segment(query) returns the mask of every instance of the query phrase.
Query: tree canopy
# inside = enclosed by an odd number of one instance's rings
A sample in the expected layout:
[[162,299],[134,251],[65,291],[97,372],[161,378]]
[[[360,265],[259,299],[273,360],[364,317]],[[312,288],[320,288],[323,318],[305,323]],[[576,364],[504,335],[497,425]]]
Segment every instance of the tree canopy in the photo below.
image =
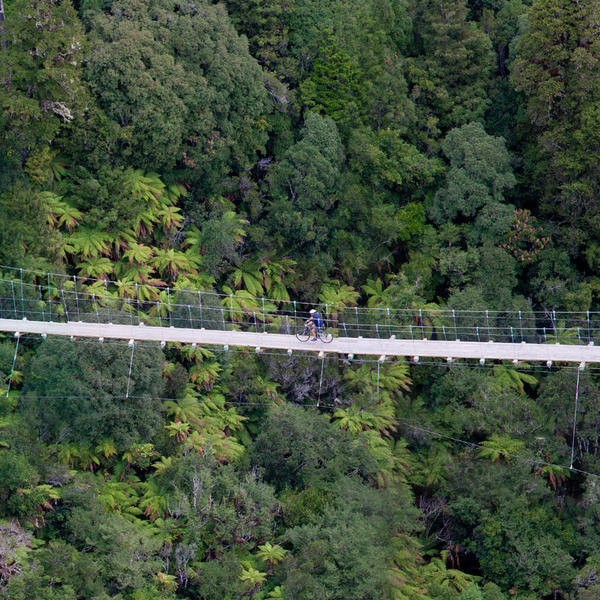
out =
[[[336,336],[353,335],[351,324],[366,306],[385,316],[369,324],[380,338],[391,336],[394,318],[413,334],[440,340],[475,324],[474,310],[485,316],[487,331],[511,328],[529,342],[596,343],[600,305],[599,126],[599,4],[590,0],[119,0],[0,0],[0,297],[9,316],[64,321],[76,313],[93,322],[105,313],[113,322],[222,328],[228,310],[241,330],[272,329],[291,334],[307,303],[319,309]],[[595,369],[495,361],[415,362],[260,352],[194,345],[0,335],[0,600],[388,599],[398,600],[584,600],[598,597],[600,524],[598,374]]]

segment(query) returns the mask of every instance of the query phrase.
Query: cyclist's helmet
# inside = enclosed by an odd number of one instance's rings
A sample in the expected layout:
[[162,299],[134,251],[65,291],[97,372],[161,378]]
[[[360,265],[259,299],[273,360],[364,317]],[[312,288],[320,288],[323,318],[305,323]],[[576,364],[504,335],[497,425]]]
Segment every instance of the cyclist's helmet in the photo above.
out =
[[317,313],[316,312],[316,310],[314,309],[312,309],[308,312],[311,314]]

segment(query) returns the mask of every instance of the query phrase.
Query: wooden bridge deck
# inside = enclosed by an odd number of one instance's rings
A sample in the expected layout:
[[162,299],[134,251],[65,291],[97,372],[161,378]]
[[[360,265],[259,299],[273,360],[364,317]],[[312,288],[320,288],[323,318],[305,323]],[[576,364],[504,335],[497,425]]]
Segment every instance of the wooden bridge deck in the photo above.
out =
[[176,342],[190,344],[253,348],[258,351],[275,349],[284,351],[352,355],[369,355],[379,357],[432,357],[446,359],[478,359],[544,362],[600,363],[600,346],[584,345],[477,342],[365,338],[335,338],[332,343],[312,342],[300,342],[294,335],[217,330],[114,324],[101,324],[82,322],[51,322],[8,319],[0,319],[0,331],[19,333],[64,336],[77,338],[118,339],[139,341]]

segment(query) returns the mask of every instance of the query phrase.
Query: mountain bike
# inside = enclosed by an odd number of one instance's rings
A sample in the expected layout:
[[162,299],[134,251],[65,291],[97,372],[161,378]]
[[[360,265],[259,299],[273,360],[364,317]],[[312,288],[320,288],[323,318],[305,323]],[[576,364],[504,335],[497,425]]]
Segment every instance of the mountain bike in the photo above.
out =
[[[333,335],[330,331],[325,328],[318,328],[316,332],[317,339],[324,343],[330,343],[333,339]],[[304,342],[310,341],[308,340],[312,338],[312,330],[310,326],[305,326],[301,332],[296,332],[296,336],[299,341]]]

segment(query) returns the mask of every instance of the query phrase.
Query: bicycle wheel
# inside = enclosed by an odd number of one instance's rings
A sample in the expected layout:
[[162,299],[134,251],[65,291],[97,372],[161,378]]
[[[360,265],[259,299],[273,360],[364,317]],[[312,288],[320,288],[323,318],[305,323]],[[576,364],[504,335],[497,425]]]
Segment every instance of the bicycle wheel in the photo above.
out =
[[333,338],[333,334],[329,331],[325,329],[319,333],[319,337],[323,343],[328,343],[332,342]]
[[310,332],[308,328],[306,328],[301,332],[296,332],[296,336],[299,341],[302,342],[307,342],[311,336]]

